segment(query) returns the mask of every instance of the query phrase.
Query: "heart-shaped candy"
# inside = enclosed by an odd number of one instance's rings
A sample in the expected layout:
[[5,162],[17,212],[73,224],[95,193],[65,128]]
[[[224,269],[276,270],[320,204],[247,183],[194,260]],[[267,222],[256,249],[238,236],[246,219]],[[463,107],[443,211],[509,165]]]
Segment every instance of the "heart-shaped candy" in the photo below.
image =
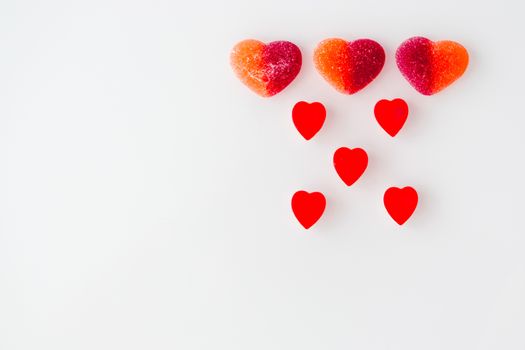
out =
[[354,94],[366,86],[377,77],[384,65],[385,59],[385,54],[384,50],[380,44],[370,39],[361,39],[349,42],[343,39],[327,39],[319,43],[314,53],[314,62],[317,69],[327,82],[331,84],[336,90],[346,94]]
[[300,49],[293,43],[286,41],[277,41],[266,44],[257,40],[250,39],[239,42],[233,49],[230,58],[232,68],[240,80],[253,91],[263,97],[269,97],[278,93],[288,86],[295,78],[299,73],[302,63],[302,59]]
[[309,193],[305,191],[298,191],[293,195],[291,203],[292,209],[295,216],[300,223],[305,229],[309,228],[317,222],[322,215],[325,209],[326,205],[326,200],[323,194],[319,192],[315,192]]
[[468,66],[469,60],[469,56],[467,51],[461,44],[451,41],[439,41],[435,42],[423,37],[412,37],[401,44],[396,52],[396,57],[397,65],[402,74],[411,85],[419,92],[424,95],[432,95],[444,89],[462,76]]
[[368,158],[367,154],[363,149],[359,148],[350,149],[345,147],[341,147],[334,152],[333,161],[336,172],[347,186],[350,186],[358,180],[367,168],[368,162]]
[[377,120],[380,125],[390,136],[394,137],[400,130],[403,126],[408,116],[408,112],[409,112],[407,103],[402,99],[397,98],[391,101],[384,99],[377,102],[374,109],[374,114]]
[[296,103],[292,111],[292,117],[294,124],[299,132],[306,140],[310,140],[322,127],[326,117],[326,111],[324,105],[318,102],[309,103],[301,101]]
[[417,206],[418,200],[418,196],[416,191],[411,187],[398,188],[396,187],[391,187],[385,192],[384,197],[384,204],[387,211],[392,218],[400,225],[404,224],[408,220],[415,210]]

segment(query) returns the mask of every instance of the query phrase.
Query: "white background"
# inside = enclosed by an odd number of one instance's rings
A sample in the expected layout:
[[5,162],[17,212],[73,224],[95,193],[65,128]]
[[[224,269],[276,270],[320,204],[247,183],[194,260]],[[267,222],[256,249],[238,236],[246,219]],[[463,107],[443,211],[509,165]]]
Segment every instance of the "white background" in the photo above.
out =
[[[433,1],[232,1],[200,2],[107,0],[101,1],[31,1],[3,0],[0,4],[0,350],[184,349],[267,350],[281,349],[440,350],[525,350],[525,316],[524,131],[523,96],[525,48],[522,1]],[[269,100],[258,97],[237,81],[229,66],[229,51],[236,42],[246,38],[292,41],[302,48],[304,63],[300,75],[286,90]],[[472,61],[465,75],[447,90],[430,97],[420,95],[408,85],[395,66],[394,51],[403,40],[416,35],[460,41],[468,50]],[[388,56],[381,75],[366,89],[350,97],[336,92],[314,71],[312,53],[316,43],[328,37],[372,38],[383,44]],[[298,100],[323,101],[329,113],[324,128],[312,141],[304,142],[292,125],[290,110]],[[348,189],[338,178],[332,166],[332,152],[341,146],[366,148],[371,161],[364,177]],[[326,213],[310,231],[303,230],[291,214],[290,197],[298,189],[323,191],[328,201]],[[413,217],[401,228],[388,216],[381,202],[386,187],[407,185],[417,188],[421,201]],[[406,98],[411,111],[407,124],[392,140],[375,122],[372,112],[376,100],[397,97]]]

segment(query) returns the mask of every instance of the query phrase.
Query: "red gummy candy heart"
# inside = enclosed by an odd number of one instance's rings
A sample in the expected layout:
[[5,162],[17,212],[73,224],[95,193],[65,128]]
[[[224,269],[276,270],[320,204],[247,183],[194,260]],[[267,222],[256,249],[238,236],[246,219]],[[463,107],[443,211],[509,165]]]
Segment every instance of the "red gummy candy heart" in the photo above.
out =
[[374,109],[374,112],[376,119],[380,125],[390,136],[394,137],[400,130],[403,126],[406,121],[409,112],[407,103],[401,99],[395,99],[391,101],[384,99],[377,102]]
[[366,152],[360,148],[350,149],[345,147],[341,147],[334,152],[333,160],[336,171],[340,177],[347,186],[350,186],[358,180],[367,168],[368,162],[368,157]]
[[324,212],[326,205],[326,200],[323,194],[319,192],[315,192],[309,193],[305,191],[298,191],[293,195],[291,203],[292,209],[295,216],[302,226],[306,229],[308,229],[317,222]]
[[335,89],[343,93],[352,94],[357,92],[365,87],[377,77],[384,66],[385,58],[385,54],[384,50],[380,44],[370,39],[361,39],[349,42],[343,39],[327,39],[319,43],[314,53],[314,62],[317,69],[327,82],[331,84]]
[[451,41],[439,41],[435,42],[423,37],[412,37],[401,44],[396,52],[396,59],[397,65],[402,74],[415,89],[422,94],[427,95],[432,95],[444,89],[458,79],[465,71],[469,62],[469,56],[467,51],[461,44]]
[[306,140],[310,140],[322,127],[326,117],[326,112],[325,108],[321,103],[317,102],[309,103],[303,101],[299,101],[293,108],[292,113],[292,118],[295,126],[299,132]]
[[384,197],[384,204],[387,211],[392,218],[400,225],[404,224],[408,220],[415,210],[418,202],[418,196],[416,191],[411,187],[398,188],[396,187],[391,187],[385,192]]
[[253,91],[263,97],[270,97],[280,92],[292,82],[299,73],[302,63],[302,59],[300,49],[293,43],[286,41],[277,41],[266,44],[260,41],[250,39],[239,42],[233,49],[231,55],[231,65],[234,71],[240,80]]

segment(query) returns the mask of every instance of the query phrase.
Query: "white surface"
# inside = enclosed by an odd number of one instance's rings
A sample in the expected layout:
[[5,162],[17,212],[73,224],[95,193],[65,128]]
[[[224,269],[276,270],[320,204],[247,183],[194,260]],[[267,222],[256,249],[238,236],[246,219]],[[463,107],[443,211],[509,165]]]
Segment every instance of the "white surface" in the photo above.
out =
[[[498,1],[487,7],[480,2],[362,1],[271,1],[215,3],[166,1],[1,1],[0,8],[0,349],[30,349],[230,349],[486,350],[523,350],[525,346],[525,254],[523,136],[524,26],[519,1]],[[237,41],[252,37],[267,41],[290,39],[302,48],[304,63],[301,73],[288,89],[270,100],[257,97],[238,82],[228,67],[229,50]],[[406,38],[416,35],[460,41],[470,51],[471,65],[462,80],[432,98],[419,95],[402,79],[393,59],[396,47]],[[336,93],[314,70],[311,59],[314,46],[325,37],[372,38],[384,45],[388,56],[383,72],[367,89],[351,97]],[[354,186],[346,189],[331,166],[332,152],[340,145],[367,149],[371,163],[364,177]],[[324,101],[329,113],[324,129],[310,142],[303,141],[292,126],[290,111],[296,100]],[[411,220],[400,229],[387,215],[381,201],[385,188],[412,184],[420,193],[420,205]],[[321,221],[309,231],[302,230],[291,214],[290,197],[298,189],[324,191],[329,205]],[[412,109],[407,124],[394,140],[380,129],[371,113],[377,99],[404,97]]]

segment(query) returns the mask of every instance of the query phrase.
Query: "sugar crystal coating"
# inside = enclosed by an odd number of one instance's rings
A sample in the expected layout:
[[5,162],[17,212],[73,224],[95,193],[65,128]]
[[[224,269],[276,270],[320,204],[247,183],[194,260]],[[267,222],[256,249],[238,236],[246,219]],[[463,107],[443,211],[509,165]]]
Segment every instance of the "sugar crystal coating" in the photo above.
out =
[[383,68],[385,60],[385,53],[381,45],[374,41],[369,39],[361,39],[350,42],[343,39],[333,38],[335,39],[327,39],[319,43],[314,53],[314,62],[317,69],[327,82],[328,82],[337,90],[343,93],[350,94],[356,93],[365,87],[377,77]]
[[444,89],[462,76],[468,66],[469,58],[467,50],[461,45],[452,41],[441,41],[435,42],[423,37],[414,37],[407,40],[401,44],[396,53],[396,60],[398,67],[402,74],[415,89],[422,94],[427,95],[432,95]]
[[253,91],[264,97],[269,97],[278,93],[288,86],[295,78],[299,73],[302,63],[302,59],[300,49],[293,43],[286,41],[277,41],[266,44],[257,40],[250,39],[239,42],[233,49],[230,58],[232,68],[240,80]]

